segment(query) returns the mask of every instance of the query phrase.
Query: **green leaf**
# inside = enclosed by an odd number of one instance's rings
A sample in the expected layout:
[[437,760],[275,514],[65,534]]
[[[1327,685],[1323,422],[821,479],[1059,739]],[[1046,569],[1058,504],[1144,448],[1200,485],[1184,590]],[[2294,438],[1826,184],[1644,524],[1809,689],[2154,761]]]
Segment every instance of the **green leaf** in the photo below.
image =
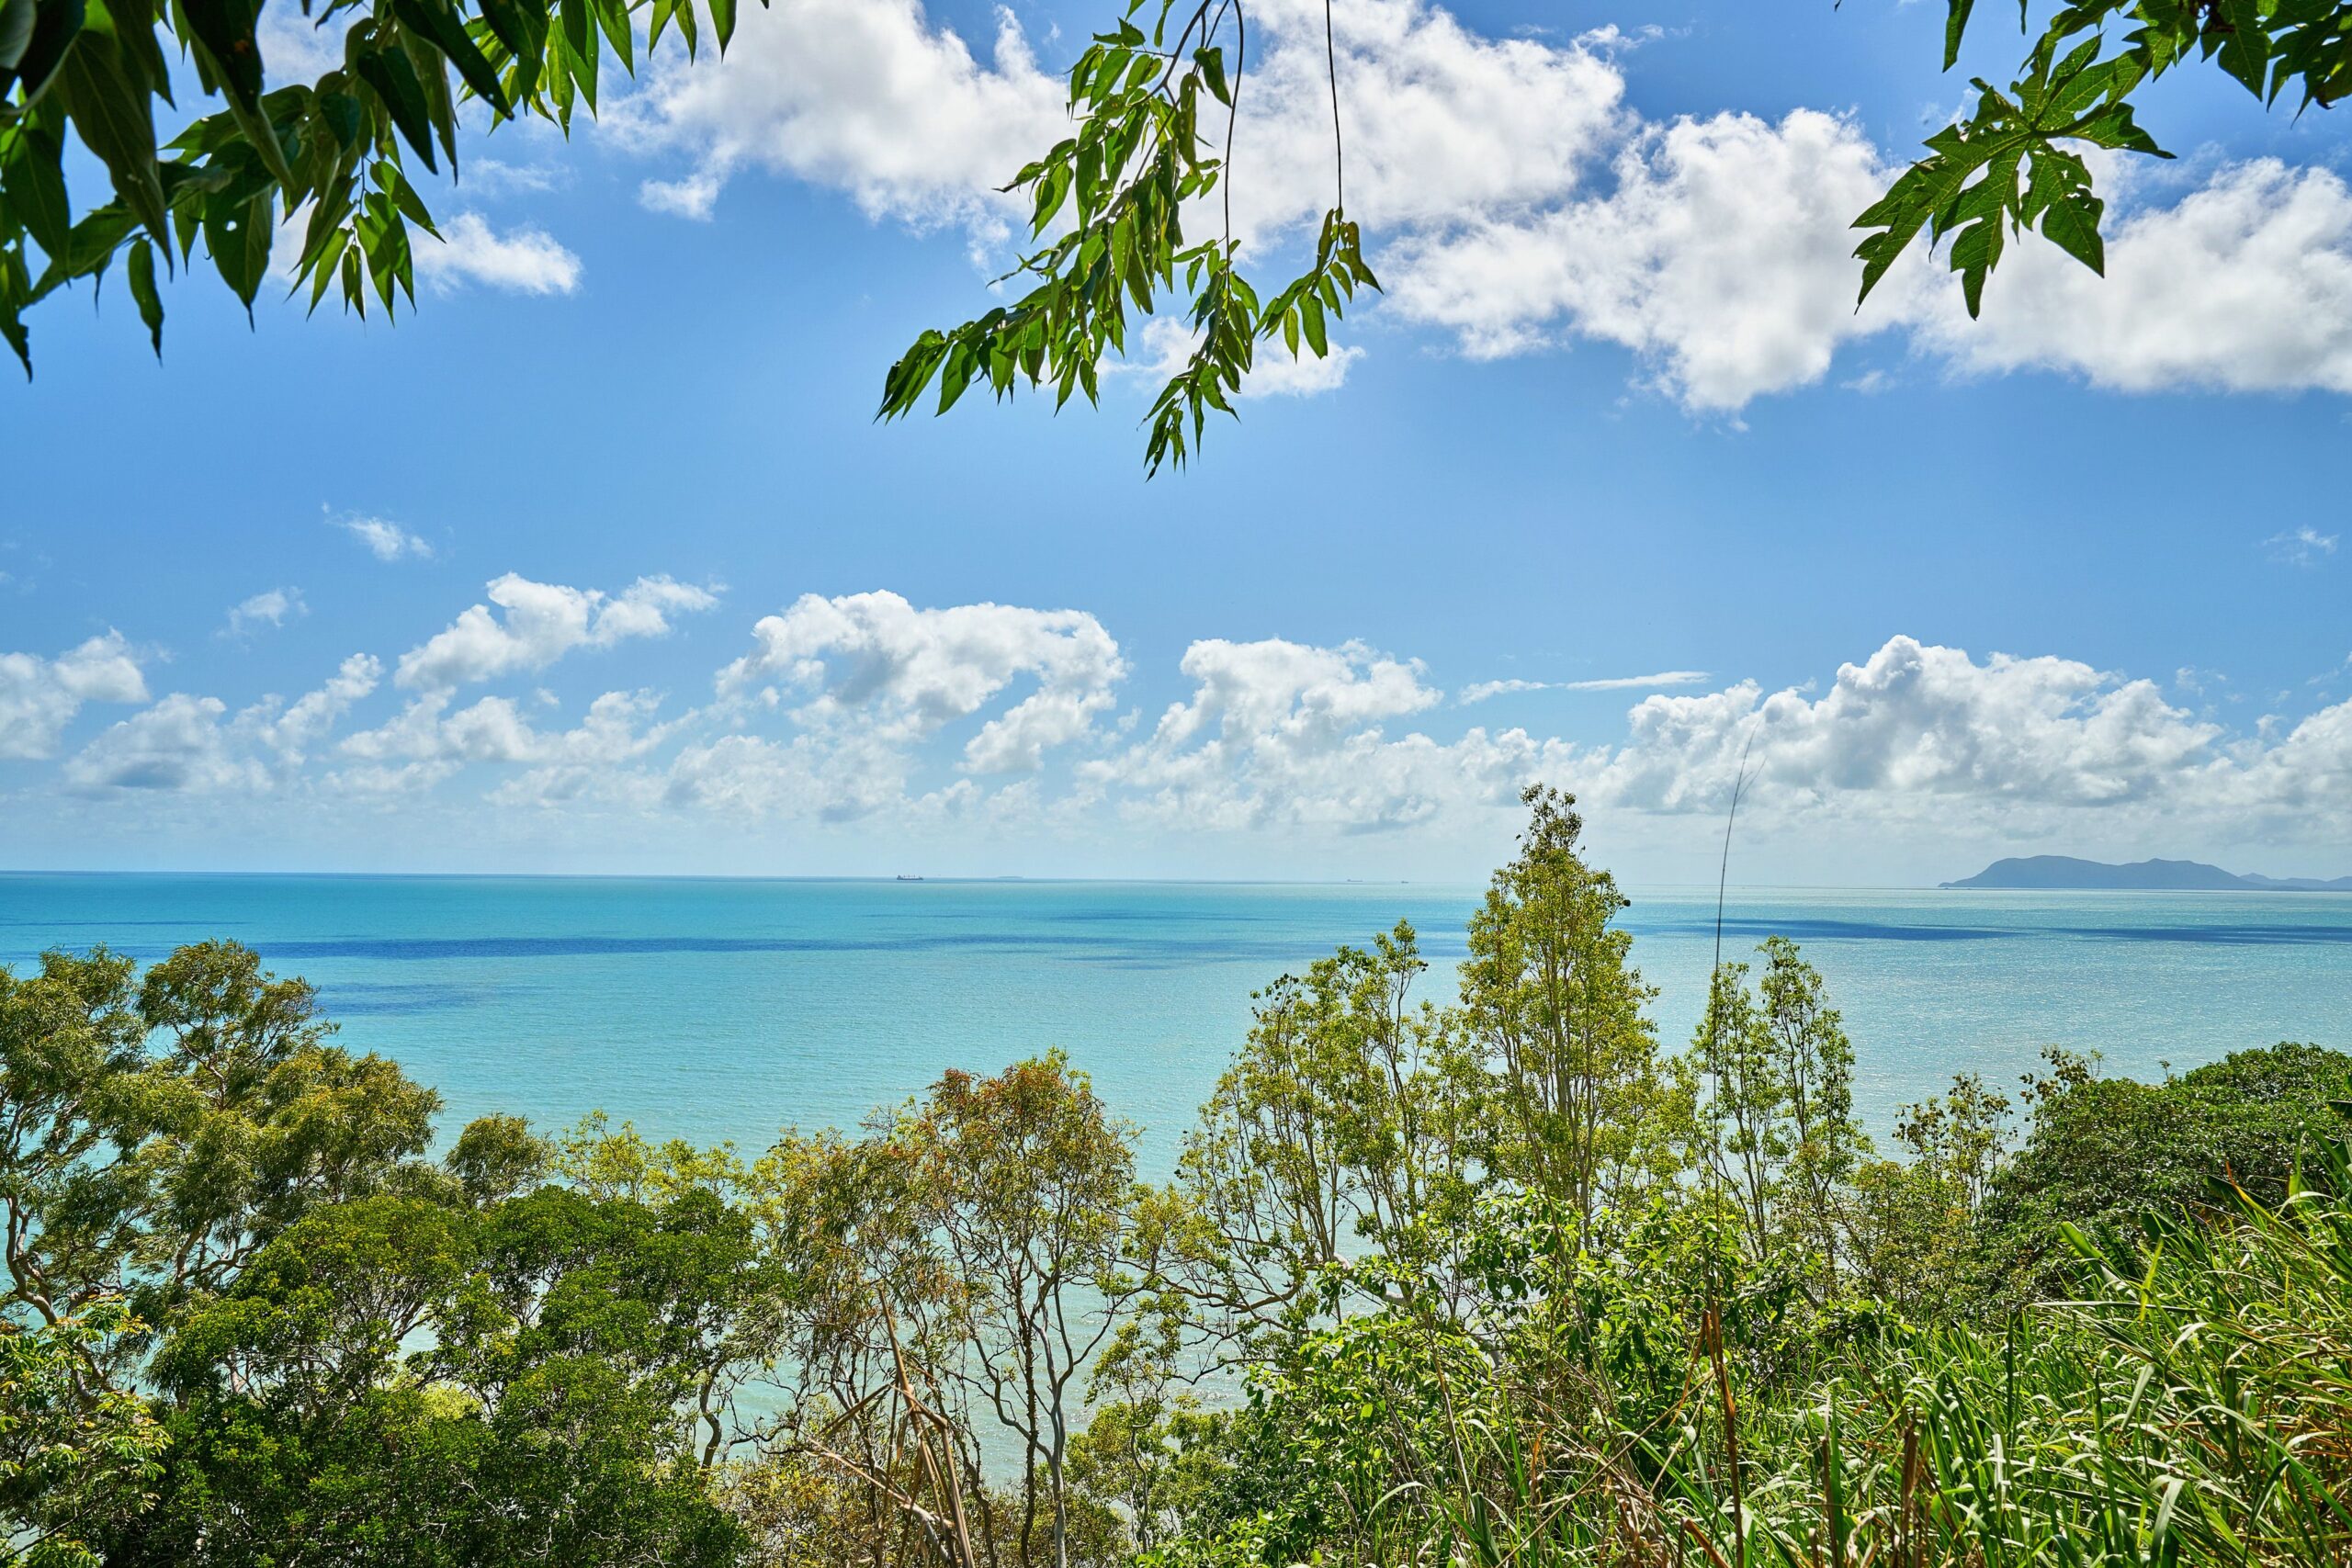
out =
[[11,74],[22,59],[33,38],[38,17],[37,0],[0,0],[0,95],[4,95],[12,82]]
[[457,70],[469,89],[503,117],[509,112],[509,102],[495,72],[467,32],[463,22],[447,0],[393,0],[393,11],[404,24],[431,41]]
[[1224,65],[1222,51],[1213,46],[1195,50],[1194,60],[1202,72],[1209,91],[1222,104],[1230,109],[1232,101]]
[[207,208],[204,223],[205,243],[220,276],[246,307],[250,321],[253,301],[266,272],[274,229],[272,196],[267,191],[244,202],[217,201]]
[[398,210],[409,220],[439,239],[439,233],[428,209],[399,167],[387,159],[375,164],[373,175],[379,187],[391,197]]
[[33,377],[28,348],[28,333],[21,321],[21,310],[29,299],[30,289],[20,253],[14,248],[0,249],[0,338],[5,338],[18,359],[28,380]]
[[336,276],[336,264],[349,240],[349,231],[339,228],[330,231],[319,253],[313,270],[310,311],[314,312],[324,293]]
[[491,30],[514,55],[518,65],[535,80],[545,51],[548,22],[544,6],[526,3],[523,0],[478,0],[480,12]]
[[2096,274],[2104,275],[2103,242],[2098,223],[2104,205],[2086,191],[2069,193],[2054,201],[2042,215],[2041,232]]
[[590,9],[590,0],[560,0],[560,53],[580,97],[594,113],[595,107],[600,50],[596,40],[595,23]]
[[126,267],[130,288],[143,322],[147,326],[154,354],[160,360],[164,314],[156,286],[153,251],[149,240],[142,238],[131,245]]
[[714,30],[723,55],[733,35],[737,20],[737,0],[709,0],[709,8]]
[[83,28],[85,18],[85,0],[34,0],[33,24],[14,62],[0,62],[0,96],[21,82],[23,92],[18,112],[28,109],[49,86],[67,51]]
[[117,194],[157,240],[165,239],[168,222],[156,158],[151,95],[145,84],[134,80],[110,31],[92,27],[85,29],[57,72],[57,84],[80,138],[108,169]]
[[2207,36],[2221,35],[2218,62],[2225,72],[2258,97],[2264,96],[2267,76],[2269,38],[2260,0],[2219,0],[2207,20]]
[[1949,0],[1943,68],[1949,71],[1956,62],[1962,43],[1973,9],[1973,0]]
[[196,39],[207,53],[216,80],[231,100],[251,110],[257,105],[264,85],[263,63],[255,36],[256,8],[243,0],[181,0],[182,10]]
[[11,132],[0,132],[0,192],[5,195],[7,214],[18,220],[44,253],[53,257],[63,252],[72,226],[71,208],[61,165],[62,148],[53,133],[41,127],[21,123]]
[[600,26],[625,70],[633,74],[633,41],[628,0],[594,0],[593,8]]
[[374,90],[395,125],[429,170],[437,170],[432,141],[432,130],[423,87],[405,52],[396,45],[374,49],[361,55],[356,64],[360,77]]
[[1329,352],[1323,303],[1310,291],[1302,295],[1298,308],[1302,333],[1308,345],[1318,358],[1327,357]]

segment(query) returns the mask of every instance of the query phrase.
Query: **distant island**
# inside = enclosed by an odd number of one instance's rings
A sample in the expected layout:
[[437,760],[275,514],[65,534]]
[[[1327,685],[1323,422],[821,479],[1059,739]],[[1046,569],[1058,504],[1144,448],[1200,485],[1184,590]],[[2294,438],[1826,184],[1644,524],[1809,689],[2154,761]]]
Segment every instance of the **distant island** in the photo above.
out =
[[2304,877],[2279,878],[2231,873],[2216,866],[2192,861],[2153,859],[2121,865],[2057,855],[1999,859],[1975,876],[1939,885],[1949,889],[2148,890],[2352,891],[2352,876],[2325,879]]

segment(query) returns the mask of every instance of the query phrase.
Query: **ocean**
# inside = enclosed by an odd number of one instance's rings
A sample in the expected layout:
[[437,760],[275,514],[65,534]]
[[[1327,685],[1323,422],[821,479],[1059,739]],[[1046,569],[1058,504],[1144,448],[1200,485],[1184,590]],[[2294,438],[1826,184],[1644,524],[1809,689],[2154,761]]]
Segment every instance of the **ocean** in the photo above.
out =
[[[1423,994],[1448,997],[1477,886],[0,874],[0,962],[21,969],[45,948],[107,945],[146,961],[197,939],[234,938],[317,986],[345,1046],[387,1054],[445,1097],[444,1135],[489,1111],[520,1113],[549,1131],[600,1109],[652,1134],[761,1148],[781,1126],[851,1125],[956,1067],[985,1071],[1058,1045],[1142,1131],[1144,1172],[1167,1175],[1183,1132],[1250,1024],[1252,991],[1329,951],[1410,919],[1432,964]],[[1970,1070],[2010,1089],[2048,1043],[2102,1054],[2108,1072],[2149,1077],[2287,1038],[2352,1049],[2352,895],[1781,889],[1732,888],[1724,912],[1726,956],[1743,956],[1767,934],[1794,937],[1823,973],[1857,1049],[1857,1106],[1881,1135],[1896,1111]],[[1714,940],[1715,890],[1634,887],[1625,919],[1665,1042],[1687,1042],[1702,1007]]]

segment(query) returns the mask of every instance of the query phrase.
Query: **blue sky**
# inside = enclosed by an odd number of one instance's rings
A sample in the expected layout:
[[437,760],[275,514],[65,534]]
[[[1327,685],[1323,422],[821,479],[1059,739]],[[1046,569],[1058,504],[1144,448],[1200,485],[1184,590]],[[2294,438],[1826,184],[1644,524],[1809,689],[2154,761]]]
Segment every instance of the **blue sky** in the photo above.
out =
[[[1924,263],[1854,316],[1845,222],[1978,71],[1998,73],[2017,45],[1990,17],[1961,73],[1937,73],[1939,6],[1654,5],[1556,10],[1340,0],[1351,189],[1389,291],[1340,333],[1343,362],[1275,382],[1189,471],[1144,479],[1136,426],[1149,378],[1119,378],[1096,412],[967,403],[945,420],[872,424],[883,368],[916,331],[977,311],[1009,244],[988,186],[1053,133],[1053,82],[1093,8],[775,0],[723,63],[659,69],[572,140],[510,128],[471,148],[464,185],[432,195],[451,237],[398,326],[264,302],[254,322],[208,277],[173,287],[161,367],[120,299],[59,301],[35,317],[36,381],[0,388],[11,479],[0,541],[0,864],[27,867],[1475,876],[1508,846],[1517,786],[1539,776],[1578,790],[1603,856],[1644,881],[1705,877],[1737,754],[1753,736],[1759,772],[1740,870],[1753,880],[1901,883],[1965,874],[1994,853],[2191,854],[2273,874],[2352,872],[2352,580],[2339,478],[2352,391],[2352,209],[2337,116],[2263,117],[2233,88],[2182,79],[2143,113],[2179,162],[2116,169],[2108,281],[2029,251],[1995,280],[1981,324]],[[1328,184],[1310,79],[1321,14],[1273,0],[1260,12],[1262,110],[1238,158],[1243,230],[1272,270]]]

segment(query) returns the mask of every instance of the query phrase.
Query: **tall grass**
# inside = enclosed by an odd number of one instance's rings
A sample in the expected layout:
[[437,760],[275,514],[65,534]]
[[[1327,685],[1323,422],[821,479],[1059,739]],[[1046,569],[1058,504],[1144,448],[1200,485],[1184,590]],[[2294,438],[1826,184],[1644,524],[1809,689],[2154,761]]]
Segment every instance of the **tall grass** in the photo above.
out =
[[1329,1562],[1710,1568],[2175,1568],[2352,1565],[2352,1208],[2340,1156],[2324,1190],[2297,1190],[2275,1209],[2233,1193],[2217,1214],[2152,1227],[2127,1274],[2078,1235],[2080,1299],[2038,1305],[2001,1332],[1903,1329],[1828,1350],[1805,1375],[1774,1381],[1726,1339],[1718,1313],[1701,1313],[1682,1349],[1679,1397],[1636,1430],[1612,1426],[1607,1389],[1584,1388],[1581,1411],[1522,1383],[1508,1352],[1469,1357],[1486,1374],[1478,1387],[1457,1345],[1414,1375],[1360,1390],[1343,1418],[1383,1462],[1324,1510],[1314,1553]]

